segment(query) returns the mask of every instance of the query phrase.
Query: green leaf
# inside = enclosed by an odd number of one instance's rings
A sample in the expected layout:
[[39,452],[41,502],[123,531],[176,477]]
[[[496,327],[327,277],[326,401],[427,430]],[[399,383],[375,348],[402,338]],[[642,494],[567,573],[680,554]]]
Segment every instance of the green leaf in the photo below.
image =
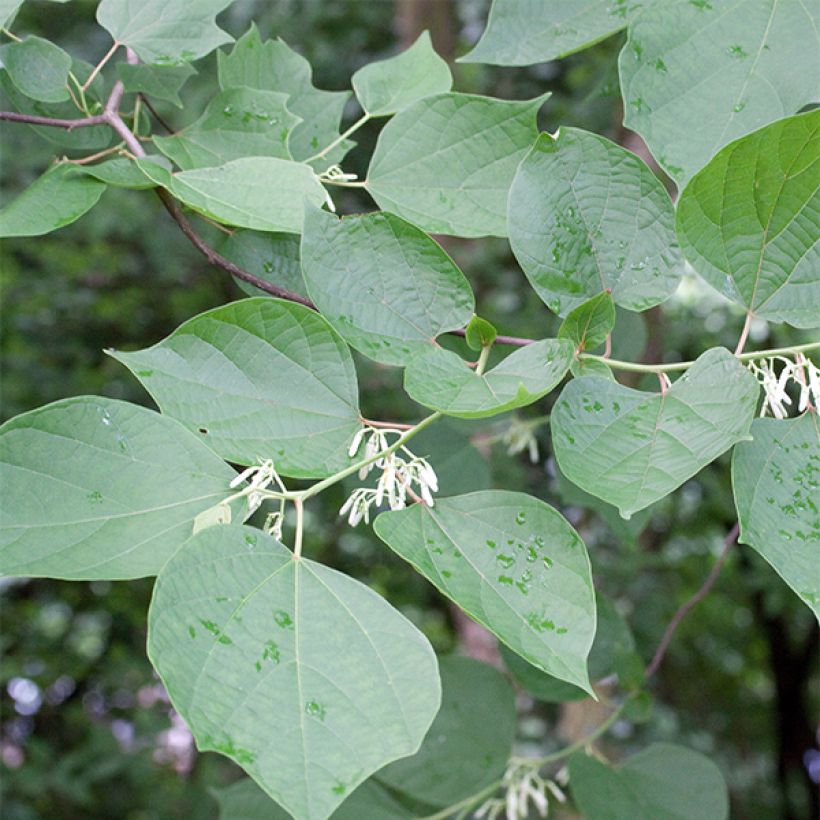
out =
[[570,758],[569,775],[572,794],[578,808],[586,820],[723,820],[729,816],[727,787],[719,768],[706,756],[684,747],[663,743],[655,743],[630,758],[616,770],[592,757],[579,753]]
[[616,315],[611,293],[607,290],[590,299],[571,311],[560,325],[558,332],[558,338],[565,338],[570,340],[578,352],[593,350],[605,342],[615,326]]
[[329,816],[353,789],[389,761],[415,753],[440,706],[440,686],[432,647],[416,628],[372,590],[345,575],[304,558],[298,559],[271,537],[251,527],[222,526],[205,530],[189,540],[164,567],[157,581],[149,615],[148,653],[176,708],[193,733],[200,749],[221,752],[243,767],[274,800],[297,817],[320,820]]
[[306,201],[318,207],[325,202],[325,191],[308,165],[272,157],[245,157],[214,167],[193,169],[172,174],[155,163],[138,160],[138,164],[148,177],[195,210],[209,217],[225,224],[265,231],[300,233],[302,229],[302,204]]
[[126,93],[142,93],[153,98],[169,102],[180,108],[184,107],[179,92],[188,79],[197,73],[191,65],[186,63],[178,66],[161,66],[140,64],[134,65],[124,62],[119,62],[116,66],[118,77],[123,83]]
[[676,290],[683,272],[683,261],[674,232],[674,208],[662,184],[638,156],[602,137],[579,129],[561,128],[557,138],[543,133],[521,163],[510,189],[508,219],[511,248],[534,289],[551,310],[562,316],[595,295],[609,288],[615,303],[633,310],[644,310],[665,300]]
[[793,114],[817,98],[817,65],[819,16],[817,4],[779,0],[713,0],[683,3],[676,0],[656,0],[630,23],[628,40],[620,55],[619,65],[625,114],[624,125],[642,135],[653,155],[680,187],[725,144],[782,116]]
[[820,326],[820,251],[816,240],[820,229],[820,111],[815,111],[778,121],[725,147],[685,188],[678,203],[677,226],[682,249],[695,269],[715,288],[759,317],[800,327]]
[[520,492],[488,491],[437,500],[433,509],[420,503],[403,510],[380,514],[373,527],[379,537],[467,613],[525,659],[542,670],[591,691],[585,662],[595,634],[595,607],[590,566],[585,544],[561,514],[545,503]]
[[[114,132],[106,125],[95,126],[70,130],[44,126],[29,126],[40,137],[63,148],[81,151],[94,151],[101,150],[109,146],[113,140]],[[5,70],[0,70],[0,88],[17,111],[24,114],[61,119],[76,119],[79,112],[73,102],[49,103],[33,100],[21,93],[11,80]],[[86,93],[86,98],[90,105],[99,103],[102,108],[101,96],[104,92],[104,84],[102,78],[98,76]],[[81,84],[89,75],[93,67],[84,61],[74,60],[72,70]]]
[[477,352],[484,348],[492,345],[497,337],[497,330],[490,322],[474,314],[468,323],[465,329],[465,340],[469,348]]
[[97,22],[109,32],[115,41],[132,48],[144,62],[162,65],[175,65],[195,60],[206,55],[222,44],[231,42],[232,38],[215,24],[215,16],[231,4],[232,0],[126,0],[101,0],[97,10]]
[[353,347],[377,361],[392,364],[405,364],[418,352],[430,347],[439,334],[461,327],[469,320],[474,308],[474,299],[468,282],[447,253],[431,238],[415,226],[389,213],[375,213],[341,219],[315,208],[306,210],[301,250],[303,272],[309,295],[323,315]]
[[816,413],[810,411],[797,418],[784,420],[758,419],[751,426],[753,441],[740,443],[733,452],[732,482],[740,526],[739,541],[753,547],[779,574],[820,619],[820,563],[817,556],[820,542],[820,426]]
[[136,578],[155,574],[189,535],[196,515],[230,494],[229,484],[235,473],[218,457],[175,421],[138,406],[100,397],[69,398],[13,418],[0,427],[0,471],[3,485],[0,536],[0,572],[4,575],[50,577],[76,580]]
[[[338,138],[341,116],[351,92],[330,92],[317,89],[312,85],[312,69],[307,60],[291,49],[281,40],[263,42],[254,23],[249,30],[237,41],[229,55],[218,52],[218,71],[220,87],[226,89],[240,86],[289,94],[287,108],[302,120],[292,131],[289,141],[290,154],[297,160],[306,160]],[[330,165],[340,162],[353,143],[346,140],[327,155],[326,159],[315,162],[317,170],[323,170]]]
[[[156,183],[145,175],[140,166],[132,160],[124,157],[118,157],[104,162],[87,165],[75,166],[77,171],[112,186],[130,189],[150,189],[156,187]],[[170,170],[170,164],[166,158],[158,155],[147,156],[143,161],[150,161],[158,163],[164,170]]]
[[19,8],[22,4],[23,0],[0,0],[0,25],[5,27],[10,25]]
[[247,465],[257,463],[257,458],[272,458],[280,474],[306,478],[327,476],[351,464],[346,451],[360,426],[356,375],[349,349],[322,317],[302,305],[266,297],[238,301],[195,316],[154,347],[128,353],[109,351],[113,357],[127,366],[155,399],[163,412],[179,420],[228,461]]
[[105,190],[105,185],[66,164],[61,164],[51,168],[0,211],[0,237],[38,236],[49,233],[76,221],[95,205]]
[[588,47],[623,28],[636,11],[644,7],[645,3],[630,3],[626,0],[590,0],[582,3],[567,2],[563,0],[493,0],[486,30],[472,51],[460,58],[459,62],[514,66],[522,66],[554,60]]
[[[245,778],[225,788],[212,790],[220,809],[219,820],[291,820],[291,815],[278,806],[252,779]],[[398,802],[387,790],[371,778],[356,788],[332,814],[333,820],[361,820],[365,817],[369,820],[410,820],[412,813]]]
[[246,88],[234,88],[219,93],[209,103],[206,109],[197,121],[180,132],[169,137],[154,137],[154,142],[158,149],[184,170],[220,165],[245,157],[277,157],[283,159],[291,159],[288,147],[288,136],[300,119],[286,108],[287,94]]
[[[264,280],[307,298],[307,292],[302,274],[300,259],[300,236],[287,233],[260,233],[248,230],[237,229],[225,238],[216,248],[222,255],[238,266]],[[246,282],[236,279],[237,285],[250,296],[262,295],[263,292]]]
[[[626,622],[609,599],[596,593],[597,625],[595,637],[588,661],[589,675],[592,682],[597,681],[615,672],[624,659],[636,656],[634,639]],[[538,700],[546,702],[563,702],[583,699],[588,696],[584,690],[558,679],[539,670],[502,644],[500,648],[503,660],[515,680],[531,695]]]
[[452,86],[452,77],[448,64],[434,51],[428,31],[424,31],[410,47],[396,57],[368,64],[356,71],[352,77],[352,86],[364,111],[372,117],[389,116],[417,101],[434,94],[449,92]]
[[643,392],[594,376],[575,379],[567,384],[552,411],[551,426],[554,451],[561,470],[568,479],[589,493],[617,506],[625,518],[666,496],[739,441],[747,439],[759,395],[758,382],[741,363],[724,348],[712,348],[703,354],[664,394]]
[[519,348],[486,373],[480,376],[456,353],[435,346],[420,354],[410,362],[405,372],[404,387],[409,396],[419,403],[448,415],[465,418],[478,418],[493,415],[533,403],[548,393],[563,379],[573,358],[573,346],[566,340],[545,339]]
[[68,83],[68,74],[72,64],[72,59],[64,50],[48,40],[34,36],[29,36],[22,41],[6,44],[0,50],[0,57],[9,77],[20,92],[31,99],[49,103],[58,103],[69,99]]
[[502,674],[487,664],[466,657],[450,656],[439,661],[442,690],[442,706],[416,755],[395,762],[378,772],[375,778],[396,791],[435,807],[451,805],[480,791],[503,775],[511,754],[517,723],[517,717],[514,693]]
[[471,237],[507,235],[506,207],[509,188],[519,163],[537,136],[536,115],[549,94],[527,101],[508,101],[468,94],[447,93],[433,96],[417,102],[397,114],[382,130],[370,163],[367,188],[381,208],[392,211],[429,232]]

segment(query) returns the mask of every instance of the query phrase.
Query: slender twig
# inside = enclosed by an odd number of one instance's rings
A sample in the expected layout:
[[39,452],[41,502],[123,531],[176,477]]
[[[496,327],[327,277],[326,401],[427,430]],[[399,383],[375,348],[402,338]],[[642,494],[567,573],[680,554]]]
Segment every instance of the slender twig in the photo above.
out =
[[60,161],[61,163],[77,165],[84,165],[89,164],[110,155],[121,151],[122,147],[122,143],[105,149],[94,154],[85,156],[77,159],[72,159],[64,155]]
[[378,421],[367,419],[363,417],[359,418],[364,425],[375,428],[384,428],[398,430],[409,430],[411,429],[416,425],[403,423]]
[[174,129],[162,118],[148,98],[141,94],[140,93],[139,97],[147,109],[162,127],[170,134],[174,132]]
[[717,560],[701,586],[676,612],[668,624],[660,642],[650,663],[646,669],[646,679],[651,678],[655,674],[662,663],[669,645],[678,626],[687,613],[707,595],[715,583],[732,546],[736,542],[739,531],[739,524],[736,522],[725,538],[723,548]]
[[369,114],[365,113],[359,120],[355,121],[352,125],[318,153],[308,158],[305,162],[309,163],[324,157],[334,148],[341,143],[367,122],[370,118]]
[[[494,343],[512,346],[526,346],[537,341],[537,340],[528,338],[500,335],[495,337]],[[450,331],[450,335],[455,335],[463,337],[466,335],[466,328],[462,328],[456,330]]]
[[742,353],[746,343],[751,325],[753,315],[751,311],[748,311],[737,346],[735,350],[735,355],[738,355]]
[[0,120],[23,123],[42,126],[62,128],[69,131],[79,128],[108,124],[104,115],[98,115],[73,119],[65,119],[25,114],[8,111],[0,111]]
[[80,89],[84,92],[89,88],[101,70],[122,44],[115,40],[112,46],[99,62],[94,68]]

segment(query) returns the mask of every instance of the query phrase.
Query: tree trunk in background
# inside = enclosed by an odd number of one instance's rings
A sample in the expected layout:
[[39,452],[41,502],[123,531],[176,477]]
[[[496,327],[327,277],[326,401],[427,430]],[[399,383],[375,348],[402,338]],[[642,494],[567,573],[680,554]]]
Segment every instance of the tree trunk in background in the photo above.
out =
[[455,16],[454,0],[396,0],[394,24],[402,49],[408,48],[425,29],[430,31],[432,42],[437,52],[450,63],[454,60],[455,54],[457,27]]

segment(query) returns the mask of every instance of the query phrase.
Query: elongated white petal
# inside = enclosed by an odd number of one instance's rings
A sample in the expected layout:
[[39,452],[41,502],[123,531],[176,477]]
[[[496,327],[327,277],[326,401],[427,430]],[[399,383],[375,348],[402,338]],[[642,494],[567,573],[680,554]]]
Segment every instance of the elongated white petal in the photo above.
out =
[[354,436],[349,449],[348,454],[351,459],[358,451],[362,440],[367,430],[367,427],[361,427]]
[[235,488],[245,481],[249,476],[256,472],[257,468],[256,466],[252,466],[247,468],[236,476],[230,483],[229,486],[231,488]]

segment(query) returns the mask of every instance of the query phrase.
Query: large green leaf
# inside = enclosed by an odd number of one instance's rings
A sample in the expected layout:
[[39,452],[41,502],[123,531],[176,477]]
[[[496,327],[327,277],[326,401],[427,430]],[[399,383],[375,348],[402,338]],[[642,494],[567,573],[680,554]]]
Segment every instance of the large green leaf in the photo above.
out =
[[459,62],[482,63],[510,66],[522,66],[554,60],[585,48],[623,28],[636,11],[644,7],[648,1],[635,3],[630,0],[578,0],[571,2],[564,0],[493,0],[486,29],[476,46],[466,55],[460,58]]
[[569,775],[572,795],[585,820],[703,820],[725,820],[729,815],[727,787],[720,769],[704,755],[684,747],[657,742],[629,759],[615,770],[593,757],[579,753],[570,758]]
[[67,164],[61,164],[48,170],[23,192],[0,211],[0,237],[27,236],[37,236],[49,233],[74,222],[85,214],[97,203],[106,187],[103,183],[86,175]]
[[[588,661],[590,679],[594,682],[619,671],[620,667],[636,657],[634,639],[626,622],[616,609],[611,601],[597,592],[596,596],[597,626],[595,637]],[[556,678],[536,668],[503,644],[500,649],[505,664],[516,681],[537,700],[548,702],[562,702],[578,700],[588,697],[587,693],[578,687]]]
[[558,338],[565,338],[570,340],[578,351],[592,350],[604,343],[606,339],[611,333],[615,325],[616,315],[611,293],[607,290],[593,297],[572,310],[560,325],[558,332]]
[[420,351],[430,347],[439,334],[462,327],[471,317],[474,307],[473,295],[465,277],[449,256],[435,241],[413,225],[389,213],[376,213],[340,219],[319,209],[308,209],[305,216],[301,252],[303,273],[309,294],[325,317],[351,345],[375,360],[391,364],[404,364]]
[[369,166],[367,189],[382,208],[396,213],[430,232],[472,237],[507,234],[506,210],[509,188],[518,164],[537,136],[536,114],[548,95],[527,101],[508,101],[468,94],[446,93],[420,100],[396,115],[381,132]]
[[[74,166],[77,171],[105,183],[110,186],[131,189],[149,189],[157,187],[157,183],[151,179],[141,170],[141,166],[132,160],[124,157],[119,157],[98,163]],[[170,170],[171,164],[163,155],[151,155],[142,161],[157,162],[165,170]]]
[[574,128],[561,128],[557,138],[543,133],[519,166],[509,194],[508,227],[512,250],[534,289],[549,308],[561,316],[600,292],[610,289],[615,303],[633,310],[644,310],[667,299],[677,287],[683,272],[683,260],[674,233],[674,208],[663,186],[642,160],[629,151],[600,136]]
[[422,633],[373,591],[349,577],[307,559],[295,557],[275,539],[251,527],[219,526],[204,530],[190,539],[160,572],[149,614],[148,652],[167,689],[172,702],[191,729],[200,749],[221,752],[239,764],[280,804],[298,818],[324,819],[369,775],[387,763],[416,752],[440,705],[440,687],[434,653]]
[[23,0],[0,0],[0,25],[7,26],[11,23],[19,8],[22,4]]
[[[288,94],[288,109],[302,119],[290,135],[289,148],[295,160],[306,160],[335,140],[339,134],[339,125],[345,104],[350,96],[350,92],[330,92],[317,89],[312,85],[312,69],[307,60],[291,49],[281,40],[262,42],[257,26],[253,25],[236,43],[230,54],[218,53],[218,70],[220,86],[224,89],[242,86]],[[340,161],[353,143],[346,140],[316,165],[321,169]]]
[[517,723],[517,717],[514,693],[502,674],[488,665],[467,657],[451,656],[439,661],[442,689],[442,706],[416,755],[395,762],[378,772],[376,778],[393,789],[414,799],[437,807],[451,805],[478,792],[501,777],[509,761]]
[[574,379],[564,389],[553,409],[550,423],[555,456],[564,475],[584,490],[618,507],[625,518],[670,493],[737,442],[747,439],[759,395],[758,382],[739,361],[724,348],[712,348],[705,353],[664,393],[650,393],[636,390],[596,376]]
[[30,99],[51,103],[69,100],[68,83],[68,74],[72,64],[72,59],[65,51],[53,43],[40,37],[30,36],[21,41],[7,44],[0,49],[0,58],[11,80],[20,92]]
[[759,317],[775,321],[784,321],[799,327],[820,327],[820,111],[815,111],[776,122],[725,147],[685,188],[678,203],[677,228],[682,248],[692,265],[712,286]]
[[732,480],[740,527],[740,541],[751,546],[764,557],[820,619],[820,424],[816,413],[810,411],[798,418],[782,420],[758,419],[751,426],[753,441],[740,443],[733,453]]
[[155,163],[139,160],[139,165],[148,177],[195,210],[225,224],[265,231],[301,233],[303,214],[302,206],[305,201],[316,206],[322,205],[326,198],[325,191],[308,165],[272,157],[245,157],[214,167],[197,168],[173,174]]
[[[249,230],[237,229],[223,239],[217,248],[222,255],[240,267],[264,280],[307,298],[307,292],[302,274],[300,259],[300,236],[287,233],[261,233]],[[236,284],[249,295],[261,295],[262,291],[250,284],[238,279]]]
[[641,135],[660,164],[682,187],[723,145],[782,116],[791,115],[817,98],[820,9],[817,4],[786,0],[702,0],[687,2],[657,0],[632,21],[619,64],[625,113],[624,124]]
[[184,107],[178,92],[189,78],[197,73],[191,65],[186,63],[178,66],[161,66],[140,64],[134,65],[124,62],[120,62],[116,65],[118,77],[123,83],[126,92],[134,93],[139,92],[156,99],[167,101],[180,108]]
[[355,72],[352,77],[352,85],[357,97],[365,112],[374,117],[388,116],[427,96],[450,91],[452,84],[452,77],[447,62],[437,55],[432,45],[429,33],[425,30],[410,47],[396,57],[368,64]]
[[180,132],[167,137],[154,137],[154,145],[184,170],[219,165],[245,157],[277,157],[283,159],[292,159],[287,145],[289,134],[300,119],[286,108],[287,94],[246,88],[233,88],[219,93],[209,103],[206,109],[197,121]]
[[540,500],[519,492],[489,491],[436,500],[435,507],[417,503],[407,509],[380,514],[373,527],[377,535],[461,608],[529,662],[552,675],[591,691],[585,662],[594,637],[596,618],[589,560],[583,540],[558,512]]
[[145,63],[172,65],[191,61],[206,55],[219,46],[233,39],[215,24],[215,16],[233,2],[233,0],[101,0],[97,10],[97,20],[111,35],[115,41],[131,47]]
[[0,427],[0,470],[2,477],[0,540],[0,573],[7,575],[40,576],[71,579],[124,579],[156,574],[191,532],[194,518],[230,493],[229,484],[235,473],[218,457],[177,422],[141,407],[98,396],[66,399],[13,418]]
[[433,347],[415,357],[405,371],[404,387],[409,396],[421,404],[452,416],[471,418],[490,416],[533,403],[553,389],[568,371],[574,352],[572,343],[567,340],[547,339],[538,341],[516,350],[485,374],[479,375],[456,353],[437,347]]
[[112,356],[126,365],[152,395],[164,413],[180,420],[228,461],[252,465],[260,458],[272,458],[280,474],[302,477],[323,477],[350,464],[346,451],[354,434],[360,428],[356,375],[349,349],[322,317],[301,305],[276,299],[260,297],[238,301],[204,313],[186,322],[154,347],[129,353],[111,352]]

